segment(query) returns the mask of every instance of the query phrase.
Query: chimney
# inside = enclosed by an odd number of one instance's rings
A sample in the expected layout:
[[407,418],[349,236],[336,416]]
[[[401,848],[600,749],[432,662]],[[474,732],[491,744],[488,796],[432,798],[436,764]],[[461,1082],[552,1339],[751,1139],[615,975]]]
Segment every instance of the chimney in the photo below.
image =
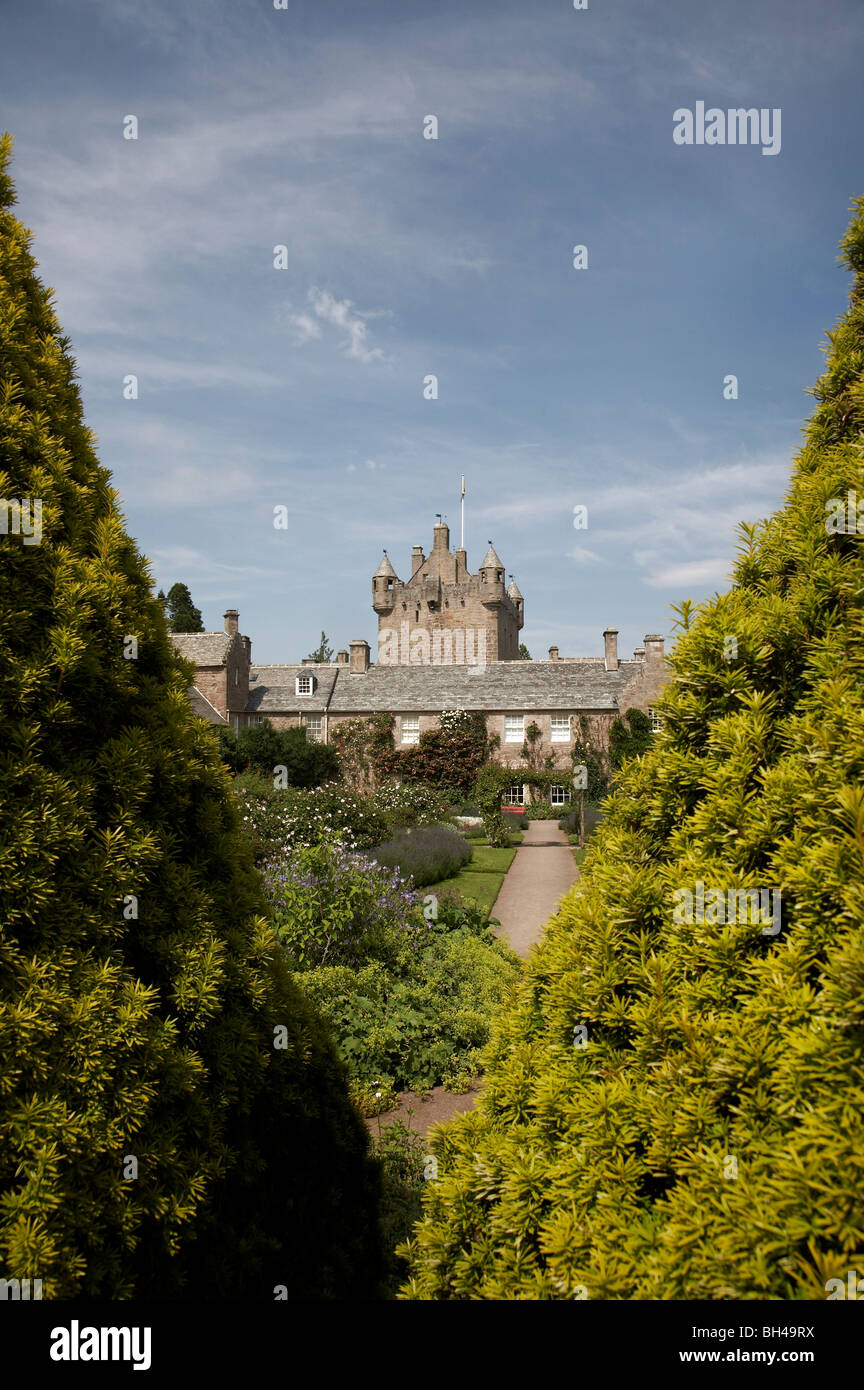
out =
[[336,655],[336,663],[339,665],[348,664],[348,652],[341,648]]
[[644,661],[645,655],[645,650],[644,646],[634,649],[634,658],[637,660]]
[[237,609],[228,609],[224,615],[224,630],[227,635],[232,636],[238,632],[239,628],[239,614]]
[[242,638],[246,654],[247,661],[251,664],[251,637],[244,635]]
[[664,636],[657,634],[647,634],[645,637],[646,663],[650,665],[662,665],[664,658]]
[[350,674],[365,674],[369,667],[370,648],[367,641],[359,639],[350,642]]
[[607,628],[603,633],[605,645],[605,669],[608,671],[617,671],[619,666],[617,648],[617,642],[618,630],[613,628]]
[[422,547],[416,544],[412,549],[411,570],[412,578],[416,575],[425,562],[425,559]]
[[449,526],[444,521],[436,523],[433,529],[433,551],[440,551],[449,552]]
[[456,565],[456,581],[457,583],[465,579],[468,573],[467,566],[467,552],[463,547],[455,551]]
[[559,650],[558,646],[549,646],[549,661],[559,661]]

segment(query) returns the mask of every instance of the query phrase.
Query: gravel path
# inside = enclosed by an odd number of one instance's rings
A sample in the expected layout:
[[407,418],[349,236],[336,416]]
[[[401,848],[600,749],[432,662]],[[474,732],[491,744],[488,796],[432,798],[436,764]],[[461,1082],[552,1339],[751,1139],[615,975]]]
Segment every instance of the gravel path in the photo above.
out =
[[567,838],[554,821],[530,821],[491,912],[502,924],[496,933],[520,956],[525,957],[540,938],[543,928],[555,911],[559,901],[580,875]]

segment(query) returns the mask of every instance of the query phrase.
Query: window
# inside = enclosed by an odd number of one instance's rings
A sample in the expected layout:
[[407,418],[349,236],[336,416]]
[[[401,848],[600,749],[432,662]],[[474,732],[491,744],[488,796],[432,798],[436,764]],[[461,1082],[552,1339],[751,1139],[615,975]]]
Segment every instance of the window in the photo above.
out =
[[662,718],[653,707],[649,707],[647,711],[651,722],[651,732],[655,733],[662,730],[664,722]]
[[551,717],[551,743],[565,743],[570,741],[570,715],[553,714]]
[[505,743],[524,743],[524,715],[505,715]]
[[524,805],[524,788],[522,784],[514,784],[509,787],[508,791],[507,804],[516,805]]
[[306,736],[308,741],[322,742],[322,716],[307,716],[305,720]]
[[231,727],[235,734],[239,733],[240,725],[240,714],[233,714],[231,717]]
[[420,723],[419,716],[403,716],[401,719],[401,742],[404,744],[415,744],[419,743],[420,730]]
[[314,688],[314,679],[311,673],[303,673],[298,676],[296,682],[296,693],[299,695],[308,695],[312,693]]
[[571,792],[567,787],[559,785],[552,785],[550,788],[550,801],[553,806],[563,806],[571,801]]
[[251,713],[246,716],[246,727],[252,727],[260,725],[262,721],[262,715]]

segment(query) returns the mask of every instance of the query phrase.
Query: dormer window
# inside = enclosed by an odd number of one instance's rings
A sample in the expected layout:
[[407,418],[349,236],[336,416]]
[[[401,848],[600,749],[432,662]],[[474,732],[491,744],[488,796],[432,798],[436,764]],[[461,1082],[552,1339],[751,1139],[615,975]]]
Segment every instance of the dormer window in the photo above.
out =
[[307,672],[297,676],[296,681],[296,692],[298,696],[311,695],[314,691],[316,683],[316,679],[312,674]]

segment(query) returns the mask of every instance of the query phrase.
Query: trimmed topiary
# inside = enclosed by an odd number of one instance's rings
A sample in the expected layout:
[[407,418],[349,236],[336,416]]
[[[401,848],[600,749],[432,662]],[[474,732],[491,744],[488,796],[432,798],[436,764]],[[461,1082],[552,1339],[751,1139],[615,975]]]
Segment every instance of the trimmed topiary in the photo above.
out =
[[325,1297],[374,1292],[381,1268],[376,1216],[377,1175],[362,1122],[348,1100],[345,1073],[320,1019],[294,986],[266,920],[259,882],[243,840],[215,740],[187,703],[192,669],[176,655],[144,561],[127,533],[83,416],[72,360],[29,250],[29,235],[11,213],[10,138],[0,141],[0,493],[5,521],[24,502],[30,526],[7,525],[0,546],[0,1276],[41,1279],[43,1296],[251,1296]]
[[[864,511],[864,313],[864,199],[859,199],[842,251],[855,276],[850,308],[831,338],[826,371],[815,388],[817,403],[784,508],[762,525],[746,528],[731,590],[699,606],[683,604],[671,683],[659,704],[665,723],[644,755],[626,763],[577,883],[528,966],[517,1009],[499,1022],[479,1104],[432,1139],[441,1176],[425,1190],[425,1217],[413,1242],[407,1296],[429,1298],[824,1299],[828,1282],[864,1265]],[[755,914],[747,890],[766,895]]]

